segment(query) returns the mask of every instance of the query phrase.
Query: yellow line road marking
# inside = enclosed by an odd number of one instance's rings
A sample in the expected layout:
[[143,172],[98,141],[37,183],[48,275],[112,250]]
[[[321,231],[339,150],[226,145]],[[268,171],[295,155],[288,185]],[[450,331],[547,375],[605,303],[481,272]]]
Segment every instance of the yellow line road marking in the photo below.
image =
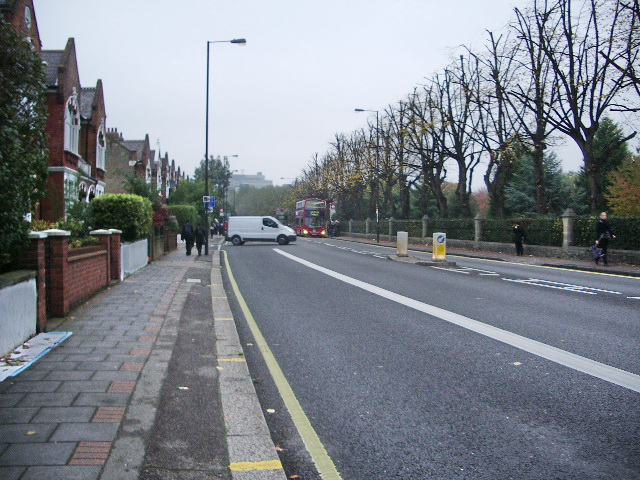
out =
[[343,480],[314,429],[296,397],[291,387],[260,330],[239,289],[232,272],[228,259],[227,252],[223,251],[227,273],[237,299],[253,335],[283,400],[300,435],[315,464],[318,471],[323,480]]
[[280,460],[268,460],[270,461],[248,462],[235,462],[230,464],[230,469],[233,471],[245,471],[268,470],[275,470],[283,468]]
[[247,361],[243,358],[220,358],[219,357],[218,362],[245,362]]

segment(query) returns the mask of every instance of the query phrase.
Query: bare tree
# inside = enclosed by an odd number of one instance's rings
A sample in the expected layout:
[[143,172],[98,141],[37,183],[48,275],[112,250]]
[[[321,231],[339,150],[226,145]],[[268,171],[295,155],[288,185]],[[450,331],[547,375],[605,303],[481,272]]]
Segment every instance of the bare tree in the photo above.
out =
[[471,210],[470,203],[472,178],[474,170],[480,160],[481,151],[474,141],[473,132],[477,130],[479,118],[476,104],[474,100],[478,71],[476,60],[461,55],[457,63],[446,69],[442,76],[436,76],[437,96],[434,100],[438,104],[440,120],[443,124],[442,150],[445,155],[457,163],[458,177],[456,193],[461,211],[462,217],[471,217]]
[[514,111],[516,106],[508,101],[506,91],[517,82],[514,53],[507,47],[509,43],[502,35],[496,38],[493,32],[488,32],[490,42],[484,55],[477,55],[469,51],[469,55],[476,60],[478,66],[477,85],[475,89],[475,101],[478,106],[478,120],[475,138],[488,159],[484,180],[490,200],[491,211],[497,217],[504,217],[505,188],[511,177],[515,159],[522,152],[520,134],[521,125],[518,119],[518,115],[522,116],[522,106],[518,104],[519,112]]
[[422,179],[421,198],[422,213],[427,213],[428,203],[429,192],[433,195],[437,203],[440,216],[444,218],[448,218],[448,205],[447,198],[443,191],[447,171],[445,165],[447,159],[443,150],[444,124],[439,115],[440,111],[434,99],[434,83],[424,86],[420,92],[417,87],[409,98],[408,105],[411,112],[407,126],[408,136],[408,148],[418,161],[412,167],[419,171],[418,179]]
[[[519,62],[518,71],[522,73],[520,82],[511,85],[507,92],[506,99],[512,107],[512,111],[517,117],[521,128],[528,139],[534,170],[536,186],[536,201],[538,214],[548,214],[548,203],[545,179],[544,154],[555,128],[549,121],[550,115],[557,107],[560,97],[557,87],[558,83],[555,70],[547,59],[542,48],[542,39],[546,32],[549,43],[559,42],[562,38],[554,33],[559,29],[559,17],[548,16],[543,18],[538,22],[534,13],[515,9],[516,19],[512,26],[516,33],[517,39],[515,59]],[[551,47],[555,50],[557,45]]]
[[[638,110],[638,98],[630,105],[622,101],[622,97],[632,85],[628,78],[626,65],[628,48],[625,38],[620,38],[619,33],[629,31],[629,24],[636,16],[623,6],[622,0],[555,0],[551,5],[547,1],[535,0],[535,19],[537,28],[541,33],[539,45],[556,76],[559,100],[550,113],[548,120],[553,127],[573,139],[582,152],[585,172],[588,178],[590,191],[589,204],[593,214],[603,208],[605,203],[600,172],[603,158],[597,158],[594,152],[593,141],[602,119],[611,109],[631,111]],[[614,66],[614,62],[625,62],[622,71]],[[620,142],[627,141],[635,136],[635,131]],[[558,25],[557,29],[549,30],[549,25]],[[577,2],[578,10],[573,9]]]

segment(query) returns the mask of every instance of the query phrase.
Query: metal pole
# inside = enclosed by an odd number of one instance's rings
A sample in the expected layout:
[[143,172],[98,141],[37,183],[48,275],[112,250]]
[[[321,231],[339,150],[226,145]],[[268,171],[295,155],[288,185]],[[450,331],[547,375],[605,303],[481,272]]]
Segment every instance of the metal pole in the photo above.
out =
[[[209,127],[209,79],[210,51],[209,46],[211,42],[207,41],[206,85],[206,110],[205,133],[205,192],[205,196],[209,197],[209,164],[208,143],[209,137],[208,133]],[[205,255],[209,255],[209,221],[207,212],[208,210],[208,205],[205,205],[204,209],[205,219]]]
[[375,197],[376,219],[376,242],[379,243],[380,241],[380,233],[379,210],[379,189],[380,185],[379,180],[379,113],[376,109],[376,193]]

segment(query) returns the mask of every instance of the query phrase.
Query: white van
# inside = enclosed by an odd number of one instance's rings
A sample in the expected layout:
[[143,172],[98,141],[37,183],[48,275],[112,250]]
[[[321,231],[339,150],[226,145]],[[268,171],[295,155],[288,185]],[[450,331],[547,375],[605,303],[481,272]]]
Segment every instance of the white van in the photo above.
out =
[[285,245],[297,238],[295,231],[289,227],[285,226],[275,218],[270,216],[233,216],[228,218],[228,225],[226,239],[230,241],[235,245],[242,245],[246,241],[276,241],[281,245]]

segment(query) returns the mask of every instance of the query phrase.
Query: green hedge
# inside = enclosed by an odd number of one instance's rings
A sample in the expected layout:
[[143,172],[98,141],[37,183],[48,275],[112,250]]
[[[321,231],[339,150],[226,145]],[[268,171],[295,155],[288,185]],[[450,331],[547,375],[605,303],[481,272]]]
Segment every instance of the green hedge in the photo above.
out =
[[[520,222],[526,233],[525,243],[531,245],[562,247],[563,238],[563,222],[561,217],[538,217],[536,218],[501,219],[485,219],[483,224],[481,241],[505,243],[512,243],[514,239],[514,226],[516,221]],[[613,231],[617,238],[610,241],[609,248],[623,250],[640,250],[640,217],[622,217],[610,216],[609,220]],[[474,219],[445,219],[435,218],[428,221],[428,236],[432,236],[433,232],[446,232],[448,239],[465,240],[474,240],[475,232]],[[586,247],[595,244],[595,227],[597,220],[597,216],[578,216],[575,221],[573,246]],[[399,231],[408,231],[410,237],[422,237],[422,220],[395,220],[393,227],[393,236]],[[352,221],[352,233],[365,233],[366,227],[366,221]],[[388,218],[380,221],[380,233],[384,235],[388,233],[389,223]],[[349,227],[349,221],[340,223],[340,232],[348,235]],[[371,220],[369,234],[375,233],[376,223]]]
[[[640,250],[640,217],[609,216],[608,220],[611,226],[613,233],[618,237],[609,241],[609,249],[632,250]],[[579,246],[590,246],[594,244],[596,239],[595,226],[598,220],[598,216],[581,216],[576,219],[574,231],[574,245]]]
[[201,220],[197,210],[193,205],[167,205],[167,208],[171,214],[171,215],[175,216],[178,224],[178,232],[182,231],[182,228],[185,222],[188,221],[194,226],[198,224]]
[[123,231],[122,238],[126,241],[132,241],[143,238],[152,233],[152,222],[153,214],[152,205],[150,200],[137,195],[127,194],[107,194],[93,199],[90,205],[94,227],[97,229],[106,229],[113,228]]

